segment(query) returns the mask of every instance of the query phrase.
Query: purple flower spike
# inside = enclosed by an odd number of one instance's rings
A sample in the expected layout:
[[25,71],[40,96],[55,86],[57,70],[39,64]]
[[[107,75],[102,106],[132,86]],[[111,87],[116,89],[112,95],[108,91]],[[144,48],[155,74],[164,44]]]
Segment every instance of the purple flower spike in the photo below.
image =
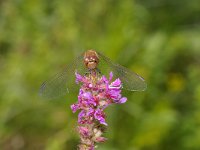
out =
[[76,104],[72,104],[71,107],[73,113],[74,113],[78,110],[80,110],[80,112],[78,116],[78,121],[79,125],[78,128],[77,128],[81,138],[81,142],[79,146],[79,150],[94,150],[95,146],[95,143],[101,143],[106,141],[107,139],[104,137],[102,137],[102,133],[105,131],[105,127],[107,126],[106,120],[106,116],[104,110],[108,106],[111,104],[121,104],[126,102],[127,98],[126,97],[122,97],[121,92],[122,84],[120,79],[119,78],[112,82],[113,77],[113,73],[111,72],[110,71],[109,78],[108,80],[105,76],[96,76],[92,78],[89,76],[81,76],[80,74],[76,73],[75,72],[76,78],[76,84],[81,83],[81,88],[79,92],[78,98],[78,102]]

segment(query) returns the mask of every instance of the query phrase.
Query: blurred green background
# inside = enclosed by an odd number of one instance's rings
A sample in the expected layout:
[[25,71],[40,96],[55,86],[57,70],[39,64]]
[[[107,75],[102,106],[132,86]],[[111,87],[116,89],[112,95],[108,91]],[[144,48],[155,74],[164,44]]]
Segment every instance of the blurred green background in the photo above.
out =
[[5,150],[75,150],[79,140],[75,130],[77,115],[71,112],[70,105],[77,100],[77,93],[72,93],[55,101],[48,101],[38,96],[38,90],[41,83],[57,72],[66,64],[72,61],[82,50],[95,49],[103,53],[114,61],[123,65],[144,77],[148,85],[148,89],[144,92],[125,92],[124,95],[128,97],[128,102],[122,105],[114,105],[107,109],[107,121],[109,125],[108,130],[105,136],[109,139],[105,144],[100,144],[98,150],[200,150],[200,5],[198,0],[128,0],[124,1],[118,0],[103,0],[99,1],[89,0],[25,0],[1,0],[0,5],[0,149]]

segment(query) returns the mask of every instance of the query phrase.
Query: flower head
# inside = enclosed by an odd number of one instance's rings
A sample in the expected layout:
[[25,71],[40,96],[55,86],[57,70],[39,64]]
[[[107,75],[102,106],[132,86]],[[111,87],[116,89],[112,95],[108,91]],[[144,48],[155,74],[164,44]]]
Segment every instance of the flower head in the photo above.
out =
[[[106,115],[104,111],[105,108],[111,104],[115,103],[116,104],[121,104],[126,102],[127,98],[126,97],[122,97],[121,92],[122,84],[120,79],[119,78],[115,80],[112,82],[113,77],[113,73],[111,72],[110,71],[110,75],[108,80],[105,76],[98,77],[100,76],[96,76],[95,78],[88,76],[83,76],[79,74],[76,71],[76,84],[81,83],[81,88],[79,92],[78,98],[78,102],[74,104],[71,105],[71,108],[74,114],[77,110],[80,110],[78,117],[78,122],[80,126],[78,128],[79,133],[81,137],[82,148],[86,146],[87,144],[88,148],[89,149],[93,150],[94,148],[94,143],[98,142],[102,142],[106,141],[106,138],[102,137],[101,135],[103,131],[103,126],[107,126],[106,119]],[[80,148],[81,150],[81,146],[79,146]]]

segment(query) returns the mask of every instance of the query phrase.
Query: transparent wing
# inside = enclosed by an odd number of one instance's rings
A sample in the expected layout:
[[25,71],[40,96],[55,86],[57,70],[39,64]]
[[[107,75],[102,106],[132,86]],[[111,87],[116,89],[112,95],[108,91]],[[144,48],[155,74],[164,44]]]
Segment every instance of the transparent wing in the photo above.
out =
[[75,76],[75,71],[76,71],[81,74],[85,73],[86,70],[83,63],[83,54],[82,54],[74,60],[71,64],[67,65],[66,66],[66,67],[57,74],[48,80],[43,83],[40,88],[39,93],[40,96],[50,99],[54,99],[67,94],[67,93],[76,89]]
[[121,80],[123,88],[127,90],[134,91],[143,91],[147,88],[147,84],[146,84],[144,79],[140,76],[124,67],[118,64],[114,63],[108,58],[102,54],[98,52],[99,58],[100,56],[100,61],[98,67],[102,72],[102,74],[107,74],[107,75],[112,71],[115,78],[119,78]]

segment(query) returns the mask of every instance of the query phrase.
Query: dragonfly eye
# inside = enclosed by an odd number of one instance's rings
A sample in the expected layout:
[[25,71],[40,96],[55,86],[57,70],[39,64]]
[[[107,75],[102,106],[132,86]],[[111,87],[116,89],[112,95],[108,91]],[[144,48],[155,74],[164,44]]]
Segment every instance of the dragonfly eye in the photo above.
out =
[[92,57],[91,56],[90,58],[86,60],[89,62],[96,62],[96,59]]

